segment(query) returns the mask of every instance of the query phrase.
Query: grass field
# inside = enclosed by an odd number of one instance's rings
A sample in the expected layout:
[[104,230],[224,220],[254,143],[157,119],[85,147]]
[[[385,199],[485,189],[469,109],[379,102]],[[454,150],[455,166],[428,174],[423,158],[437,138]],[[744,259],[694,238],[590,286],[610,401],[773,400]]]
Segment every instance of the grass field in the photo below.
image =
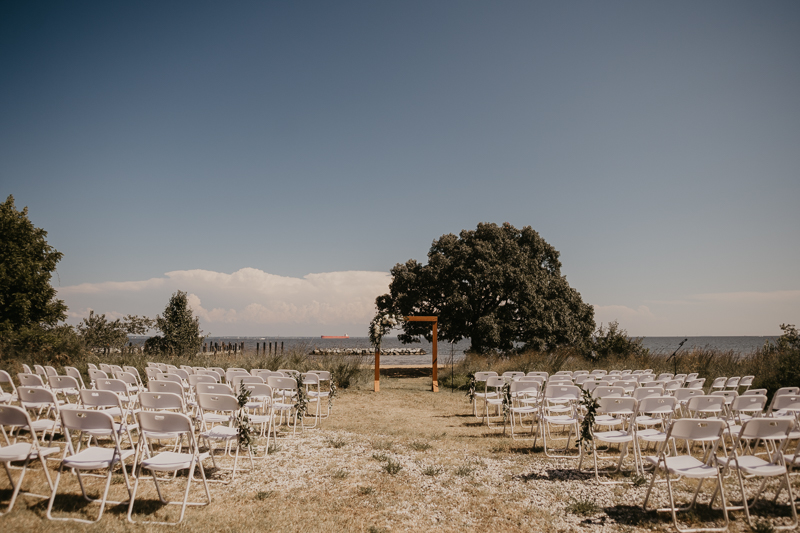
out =
[[[511,440],[500,427],[490,429],[472,416],[472,408],[462,391],[430,393],[430,377],[416,377],[425,372],[388,369],[381,383],[381,393],[375,393],[363,386],[342,391],[322,429],[310,429],[295,436],[286,433],[266,455],[261,447],[254,471],[240,473],[231,485],[212,484],[212,505],[188,510],[181,528],[194,531],[334,531],[357,532],[402,531],[636,531],[673,530],[669,515],[641,512],[646,484],[598,485],[592,475],[578,472],[576,459],[549,459],[528,440]],[[145,528],[125,522],[126,506],[110,507],[99,524],[90,526],[46,520],[46,501],[21,496],[11,514],[0,518],[0,531],[125,531]],[[79,518],[97,510],[80,499],[78,484],[70,479],[60,487],[55,510]],[[176,519],[178,508],[161,508],[150,483],[145,482],[137,500],[137,519]],[[26,477],[26,489],[47,493],[40,471]],[[115,475],[111,498],[121,500],[126,497],[121,475]],[[689,519],[719,519],[722,514],[707,510]],[[11,493],[6,480],[0,490],[0,502],[8,502]],[[732,531],[750,531],[739,514]],[[177,497],[185,479],[180,477],[171,494]],[[212,479],[224,479],[229,476],[210,472]],[[200,498],[199,484],[192,497]],[[665,493],[659,499],[666,504]]]

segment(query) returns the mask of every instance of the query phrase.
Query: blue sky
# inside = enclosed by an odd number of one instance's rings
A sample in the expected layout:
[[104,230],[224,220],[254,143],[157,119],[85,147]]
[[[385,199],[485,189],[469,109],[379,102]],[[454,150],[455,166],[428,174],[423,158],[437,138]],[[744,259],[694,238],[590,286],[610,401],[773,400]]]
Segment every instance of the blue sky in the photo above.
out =
[[91,309],[113,315],[157,314],[176,289],[189,291],[205,331],[217,335],[366,335],[375,296],[387,290],[389,268],[412,258],[424,260],[433,239],[487,222],[531,226],[560,251],[566,278],[596,310],[597,323],[616,319],[634,335],[776,335],[782,322],[800,324],[800,209],[800,5],[796,2],[407,2],[4,2],[0,7],[0,194],[12,195],[64,256],[53,281],[76,323]]

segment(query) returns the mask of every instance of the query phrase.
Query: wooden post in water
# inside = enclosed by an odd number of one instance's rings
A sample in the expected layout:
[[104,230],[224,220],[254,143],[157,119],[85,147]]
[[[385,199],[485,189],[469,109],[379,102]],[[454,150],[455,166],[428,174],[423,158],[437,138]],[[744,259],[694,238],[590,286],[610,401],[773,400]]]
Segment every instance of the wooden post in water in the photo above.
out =
[[[282,340],[281,345],[281,355],[283,355],[284,351],[284,343]],[[277,343],[276,344],[277,346]]]

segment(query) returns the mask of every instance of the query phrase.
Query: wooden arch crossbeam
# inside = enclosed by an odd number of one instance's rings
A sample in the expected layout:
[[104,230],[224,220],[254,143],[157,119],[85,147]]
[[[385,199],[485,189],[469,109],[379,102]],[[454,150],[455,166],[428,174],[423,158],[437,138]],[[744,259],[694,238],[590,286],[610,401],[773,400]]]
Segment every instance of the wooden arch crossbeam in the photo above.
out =
[[[438,381],[438,317],[434,316],[407,316],[404,320],[414,322],[432,322],[432,392],[439,392]],[[380,387],[380,349],[376,347],[375,354],[375,366],[374,391],[379,393]]]

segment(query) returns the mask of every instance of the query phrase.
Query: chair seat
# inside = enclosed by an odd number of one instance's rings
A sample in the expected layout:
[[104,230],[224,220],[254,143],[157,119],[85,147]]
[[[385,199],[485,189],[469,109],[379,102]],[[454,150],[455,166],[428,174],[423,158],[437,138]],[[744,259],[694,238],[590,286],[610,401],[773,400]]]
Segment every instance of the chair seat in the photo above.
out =
[[[93,470],[107,468],[120,461],[120,456],[115,454],[115,450],[112,448],[90,447],[64,459],[63,465],[68,468],[74,468],[80,470]],[[121,457],[123,460],[134,454],[136,450],[121,450]]]
[[632,442],[633,436],[626,431],[622,430],[614,430],[612,431],[602,431],[593,433],[594,438],[601,441],[611,443],[619,443]]
[[636,437],[647,442],[663,442],[666,438],[666,433],[652,428],[644,429],[636,431]]
[[598,425],[613,426],[622,424],[623,420],[619,418],[616,418],[610,415],[597,415],[595,418],[594,423]]
[[238,437],[238,429],[234,427],[222,426],[215,426],[215,427],[205,432],[201,433],[201,436],[207,439],[212,440],[226,440]]
[[[783,475],[786,471],[786,467],[782,465],[773,464],[758,457],[750,455],[746,455],[738,458],[739,468],[748,475],[755,475],[761,477],[771,477]],[[724,465],[726,464],[735,468],[737,462],[731,457],[720,457],[719,462]]]
[[306,394],[311,398],[320,397],[325,398],[329,396],[331,394],[327,391],[320,392],[314,391],[310,391]]
[[228,415],[212,413],[204,413],[202,418],[205,422],[210,423],[226,423],[230,421],[231,417]]
[[[141,462],[141,467],[153,471],[173,471],[190,468],[194,454],[166,451],[158,454]],[[203,460],[210,455],[206,452],[200,454],[199,460]]]
[[32,443],[17,443],[12,445],[0,448],[0,462],[19,461],[24,461],[27,459],[35,459],[40,455],[45,457],[51,454],[60,452],[60,447],[40,447],[37,452],[36,450],[32,450]]
[[544,415],[544,420],[549,423],[558,425],[559,424],[564,425],[575,424],[579,421],[577,419],[571,416],[567,415]]
[[46,419],[38,419],[40,420],[33,421],[31,425],[35,431],[47,431],[56,428],[60,428],[60,421],[56,420]]
[[[688,456],[680,456],[676,457],[666,457],[666,468],[671,474],[693,478],[702,478],[716,476],[717,472],[716,468],[708,466],[696,458]],[[644,459],[654,465],[659,465],[659,458],[656,456],[648,456]]]

